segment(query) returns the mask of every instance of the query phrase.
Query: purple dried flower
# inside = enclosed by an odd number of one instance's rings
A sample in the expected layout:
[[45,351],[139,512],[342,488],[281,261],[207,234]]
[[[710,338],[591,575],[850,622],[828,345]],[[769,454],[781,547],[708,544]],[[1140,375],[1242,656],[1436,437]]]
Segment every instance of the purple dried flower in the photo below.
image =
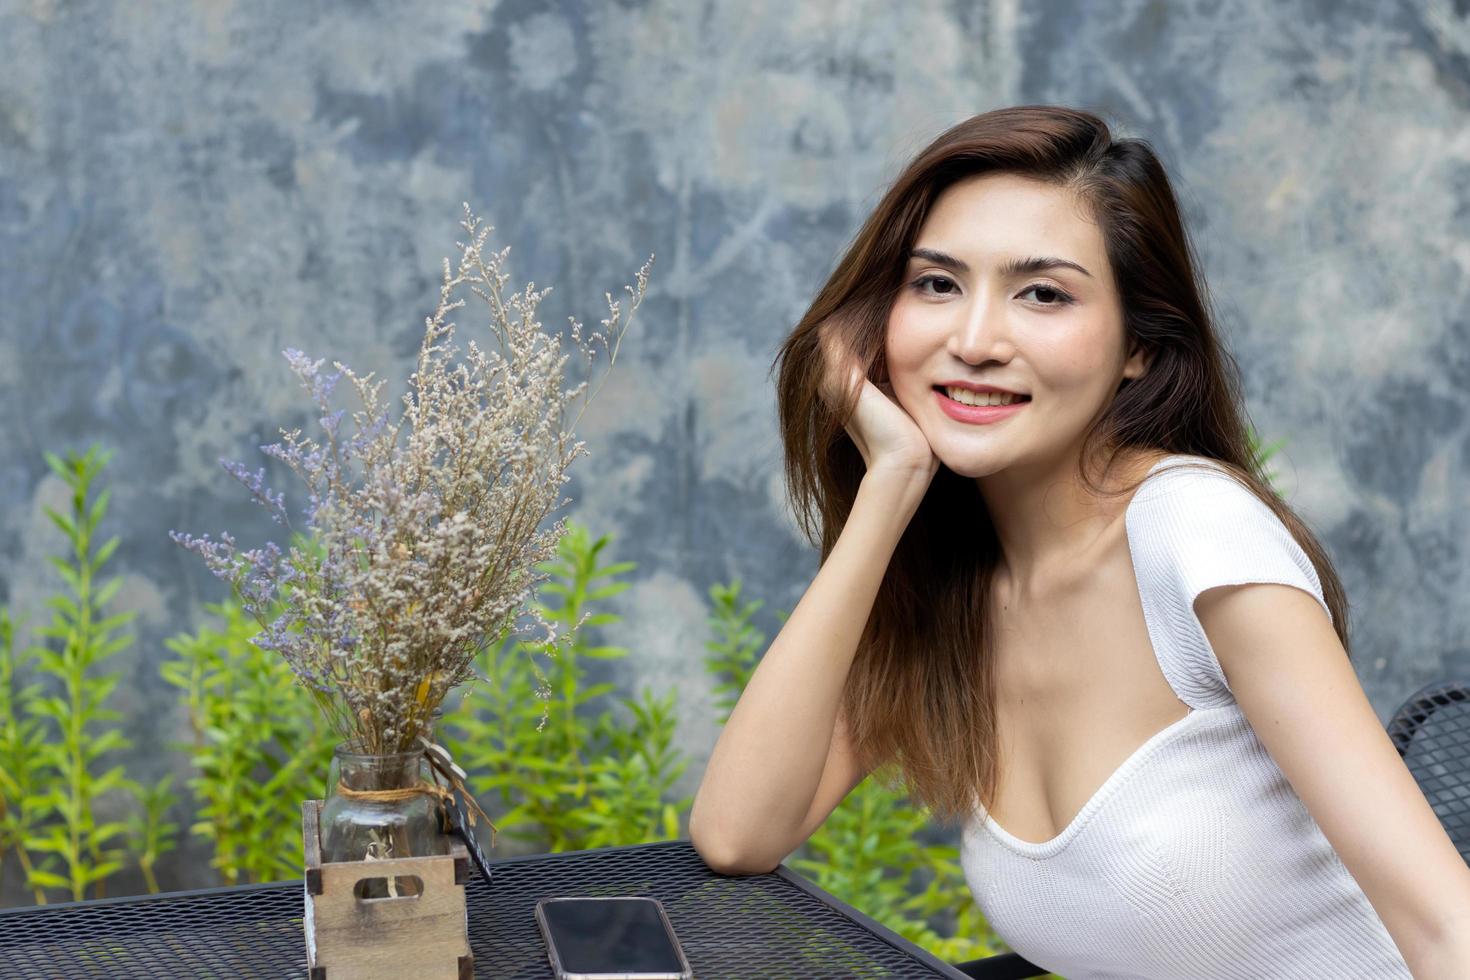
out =
[[[360,738],[374,751],[401,751],[425,731],[449,687],[472,677],[471,661],[486,644],[497,642],[519,609],[552,640],[556,631],[530,602],[545,575],[538,567],[553,558],[564,522],[546,520],[561,504],[567,466],[586,450],[571,434],[591,397],[584,382],[567,387],[561,338],[543,332],[534,310],[548,290],[504,294],[506,249],[484,253],[488,233],[465,205],[465,232],[457,271],[446,260],[438,307],[427,324],[403,413],[395,424],[380,397],[382,385],[336,361],[332,375],[295,347],[282,353],[320,411],[321,441],[282,429],[282,442],[260,446],[262,453],[285,463],[306,484],[306,533],[295,533],[288,551],[273,543],[240,553],[228,533],[215,542],[170,531],[171,540],[200,554],[213,574],[230,583],[243,608],[262,624],[255,645],[281,653],[303,685],[317,693],[342,739]],[[626,318],[609,293],[605,330],[584,339],[576,319],[571,320],[574,345],[589,369],[600,345],[612,366],[622,336],[645,291],[652,256],[639,273]],[[488,304],[495,349],[485,351],[472,340],[461,363],[447,316],[466,301],[449,297],[464,284]],[[283,495],[264,486],[264,470],[249,474],[239,463],[220,462],[280,524],[290,528]],[[350,416],[355,433],[344,441],[341,428],[347,412],[329,404],[340,379],[350,380],[364,409]],[[347,463],[361,460],[361,478],[353,481]]]
[[224,468],[249,489],[255,499],[265,507],[274,521],[279,524],[289,526],[289,520],[285,510],[283,493],[274,494],[263,484],[265,471],[263,467],[254,474],[249,474],[241,464],[221,458],[219,461]]

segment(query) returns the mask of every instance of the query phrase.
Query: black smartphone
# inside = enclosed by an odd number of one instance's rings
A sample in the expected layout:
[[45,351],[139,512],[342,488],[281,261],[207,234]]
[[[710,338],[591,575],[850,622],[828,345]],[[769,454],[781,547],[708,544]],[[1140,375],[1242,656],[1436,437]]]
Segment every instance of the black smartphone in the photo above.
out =
[[535,904],[535,916],[546,942],[549,958],[558,980],[692,980],[691,970],[659,900],[641,897],[570,897],[542,899]]

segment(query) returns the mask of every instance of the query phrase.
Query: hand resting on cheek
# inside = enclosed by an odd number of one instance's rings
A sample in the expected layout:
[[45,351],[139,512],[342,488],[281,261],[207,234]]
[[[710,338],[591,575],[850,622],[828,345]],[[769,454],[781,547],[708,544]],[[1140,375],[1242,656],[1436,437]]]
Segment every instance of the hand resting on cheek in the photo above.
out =
[[861,385],[856,405],[851,415],[844,420],[844,427],[859,451],[869,472],[879,471],[921,476],[926,480],[931,479],[940,465],[926,437],[910,415],[897,402],[890,385],[877,385],[865,376],[857,360],[839,337],[825,327],[818,329],[825,365],[822,392],[825,401],[836,411],[841,411],[841,394]]

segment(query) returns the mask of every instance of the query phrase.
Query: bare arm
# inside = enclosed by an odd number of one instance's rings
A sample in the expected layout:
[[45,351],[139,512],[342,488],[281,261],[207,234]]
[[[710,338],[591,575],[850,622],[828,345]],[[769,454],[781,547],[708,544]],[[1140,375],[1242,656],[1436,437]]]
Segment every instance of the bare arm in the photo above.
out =
[[1332,625],[1313,597],[1286,584],[1255,583],[1207,589],[1196,602],[1197,615],[1248,720],[1384,923],[1416,979],[1436,980],[1465,977],[1470,958],[1470,872],[1372,709]]
[[689,829],[692,844],[711,868],[731,875],[771,871],[815,830],[865,775],[852,755],[839,719],[839,701],[862,632],[892,553],[923,495],[932,473],[878,470],[865,475],[849,517],[831,553],[756,668],[715,745],[691,811]]
[[820,339],[825,364],[821,384],[827,404],[843,414],[846,431],[863,458],[866,471],[841,532],[825,562],[751,676],[714,747],[690,814],[689,831],[693,846],[712,869],[730,874],[771,871],[812,833],[866,774],[853,756],[839,706],[852,661],[892,554],[940,465],[923,433],[890,393],[873,384],[838,338],[824,330]]

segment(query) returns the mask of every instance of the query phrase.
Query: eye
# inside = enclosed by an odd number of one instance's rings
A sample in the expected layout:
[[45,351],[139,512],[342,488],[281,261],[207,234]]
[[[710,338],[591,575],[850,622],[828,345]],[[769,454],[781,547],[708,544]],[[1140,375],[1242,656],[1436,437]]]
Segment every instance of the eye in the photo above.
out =
[[[956,285],[954,281],[948,277],[934,274],[929,274],[918,277],[910,286],[923,294],[932,296],[937,295],[953,295],[955,290],[951,288]],[[929,292],[924,289],[926,285],[940,283],[947,284],[948,288],[935,292]]]
[[1073,297],[1059,289],[1045,283],[1036,283],[1027,287],[1020,295],[1034,291],[1038,294],[1038,300],[1044,294],[1048,294],[1055,298],[1050,301],[1042,302],[1038,305],[1047,306],[1058,306],[1073,303]]

